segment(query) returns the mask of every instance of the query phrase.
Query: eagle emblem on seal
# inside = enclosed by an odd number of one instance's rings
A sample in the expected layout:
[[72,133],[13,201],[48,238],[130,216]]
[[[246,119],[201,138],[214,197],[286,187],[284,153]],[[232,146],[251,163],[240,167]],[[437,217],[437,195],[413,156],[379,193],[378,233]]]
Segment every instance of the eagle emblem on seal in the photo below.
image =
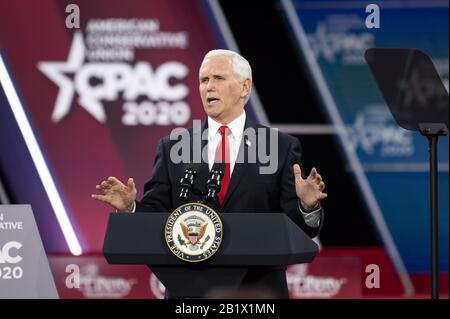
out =
[[198,216],[194,215],[187,218],[182,222],[180,224],[181,230],[182,228],[182,233],[184,237],[189,244],[190,245],[186,245],[185,240],[179,239],[181,245],[185,245],[192,251],[196,251],[199,247],[203,248],[204,244],[211,238],[208,235],[203,242],[201,240],[205,235],[208,224],[205,220]]

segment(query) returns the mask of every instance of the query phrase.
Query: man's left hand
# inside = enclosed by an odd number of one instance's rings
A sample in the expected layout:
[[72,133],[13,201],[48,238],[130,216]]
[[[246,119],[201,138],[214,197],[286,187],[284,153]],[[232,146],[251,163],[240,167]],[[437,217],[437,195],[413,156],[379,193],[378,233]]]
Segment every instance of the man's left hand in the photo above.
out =
[[315,209],[321,200],[327,197],[327,194],[322,192],[325,188],[325,184],[315,168],[312,169],[308,177],[305,179],[302,178],[300,166],[298,164],[294,164],[293,169],[294,169],[295,181],[296,192],[297,196],[301,202],[302,207],[308,210]]

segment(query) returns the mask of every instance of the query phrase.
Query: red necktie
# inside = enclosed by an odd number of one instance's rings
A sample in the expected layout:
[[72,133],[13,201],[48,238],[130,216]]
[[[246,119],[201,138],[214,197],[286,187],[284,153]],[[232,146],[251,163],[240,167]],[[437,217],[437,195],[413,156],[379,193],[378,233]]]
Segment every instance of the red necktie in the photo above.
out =
[[215,159],[216,162],[221,162],[225,163],[225,170],[224,175],[221,182],[221,189],[218,195],[218,200],[220,205],[222,205],[229,186],[230,178],[230,164],[229,143],[228,136],[229,128],[226,126],[221,126],[219,129],[221,136],[221,141],[216,148]]

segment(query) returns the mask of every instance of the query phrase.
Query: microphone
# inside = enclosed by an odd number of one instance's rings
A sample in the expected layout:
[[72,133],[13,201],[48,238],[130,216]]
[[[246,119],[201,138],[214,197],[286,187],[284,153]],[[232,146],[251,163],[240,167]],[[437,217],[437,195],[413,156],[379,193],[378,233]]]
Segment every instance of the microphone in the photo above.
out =
[[183,201],[184,202],[188,202],[188,193],[192,190],[194,182],[197,176],[197,172],[193,166],[188,166],[185,171],[184,174],[183,179],[182,177],[179,184],[181,189],[179,197],[179,199]]
[[216,162],[213,166],[210,172],[210,176],[206,183],[207,195],[206,193],[205,203],[209,202],[209,201],[213,200],[217,193],[219,193],[221,188],[221,181],[224,175],[224,174],[226,167],[224,163]]

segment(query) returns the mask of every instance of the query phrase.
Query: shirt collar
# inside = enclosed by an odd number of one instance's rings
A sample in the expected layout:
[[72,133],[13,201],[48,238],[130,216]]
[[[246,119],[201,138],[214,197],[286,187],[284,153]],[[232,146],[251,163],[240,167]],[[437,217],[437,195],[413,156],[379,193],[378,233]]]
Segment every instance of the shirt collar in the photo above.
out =
[[[240,138],[243,132],[245,124],[246,118],[246,114],[244,110],[238,117],[228,124],[227,125],[234,139],[236,140]],[[216,121],[210,117],[208,117],[208,137],[210,141],[212,141],[217,133],[218,133],[219,128],[224,124],[222,124]]]

